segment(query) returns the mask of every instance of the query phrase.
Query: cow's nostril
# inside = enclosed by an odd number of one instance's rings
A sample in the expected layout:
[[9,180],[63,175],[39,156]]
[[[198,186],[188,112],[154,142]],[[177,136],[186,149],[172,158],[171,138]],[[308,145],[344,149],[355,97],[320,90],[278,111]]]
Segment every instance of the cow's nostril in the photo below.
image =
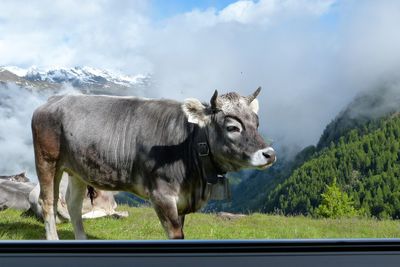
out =
[[262,152],[263,156],[267,159],[268,162],[272,163],[276,161],[276,157],[275,152],[272,148],[269,148]]
[[261,153],[265,156],[264,157],[268,159],[272,157],[271,156],[269,153],[265,152]]

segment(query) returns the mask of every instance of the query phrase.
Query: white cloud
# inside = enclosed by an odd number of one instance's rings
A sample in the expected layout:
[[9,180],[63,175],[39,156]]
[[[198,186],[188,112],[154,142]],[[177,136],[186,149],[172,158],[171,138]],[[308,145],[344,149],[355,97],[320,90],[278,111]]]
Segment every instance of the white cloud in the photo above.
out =
[[254,24],[262,24],[284,19],[297,17],[316,16],[320,16],[328,11],[335,1],[333,0],[314,1],[308,0],[262,0],[255,2],[248,0],[241,0],[230,5],[218,13],[221,21],[229,22],[233,21],[245,24],[251,23]]
[[[230,5],[221,11],[219,15],[222,21],[236,21],[242,23],[246,23],[253,22],[256,20],[261,20],[262,23],[266,18],[273,12],[274,8],[274,4],[262,6],[261,2],[255,3],[252,1],[239,1]],[[263,7],[266,7],[265,10]],[[263,8],[263,9],[258,8]]]
[[25,66],[36,65],[46,67],[57,65],[62,66],[89,65],[112,69],[129,69],[133,72],[148,71],[145,60],[141,57],[137,50],[144,40],[144,33],[148,25],[147,11],[149,5],[144,1],[80,1],[76,0],[68,1],[53,1],[49,0],[37,1],[7,1],[2,1],[0,19],[0,65],[16,65]]
[[[179,23],[182,28],[189,28],[189,30],[197,29],[203,27],[214,27],[222,23],[236,23],[248,25],[258,25],[265,26],[271,24],[278,24],[288,20],[310,18],[317,18],[328,12],[337,0],[262,0],[255,2],[251,0],[239,0],[218,11],[217,9],[211,8],[204,10],[195,9],[186,13],[178,15],[169,20],[170,23]],[[170,26],[168,22],[167,27]]]

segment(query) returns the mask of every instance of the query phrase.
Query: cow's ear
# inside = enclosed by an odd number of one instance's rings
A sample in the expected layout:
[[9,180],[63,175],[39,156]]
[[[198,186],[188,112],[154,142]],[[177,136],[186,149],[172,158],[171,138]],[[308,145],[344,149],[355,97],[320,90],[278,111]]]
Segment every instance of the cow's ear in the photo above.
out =
[[259,103],[257,99],[254,99],[249,105],[253,112],[257,114],[258,114],[259,108]]
[[207,116],[206,108],[200,101],[196,99],[191,98],[185,100],[182,106],[182,108],[190,123],[198,124],[201,127],[205,126],[209,120],[209,116]]

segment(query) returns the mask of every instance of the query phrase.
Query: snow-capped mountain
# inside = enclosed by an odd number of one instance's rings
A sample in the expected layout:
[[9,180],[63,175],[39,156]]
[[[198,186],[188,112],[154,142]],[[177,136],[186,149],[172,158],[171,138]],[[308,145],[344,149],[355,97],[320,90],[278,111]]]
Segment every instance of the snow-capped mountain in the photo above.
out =
[[69,85],[83,92],[88,93],[123,94],[128,89],[137,89],[137,94],[142,94],[144,89],[150,85],[150,75],[144,75],[140,74],[136,75],[125,75],[105,70],[89,67],[57,68],[47,69],[45,70],[34,67],[24,69],[12,66],[7,66],[5,67],[0,67],[0,82],[11,82],[24,87],[42,89],[57,89],[65,85]]

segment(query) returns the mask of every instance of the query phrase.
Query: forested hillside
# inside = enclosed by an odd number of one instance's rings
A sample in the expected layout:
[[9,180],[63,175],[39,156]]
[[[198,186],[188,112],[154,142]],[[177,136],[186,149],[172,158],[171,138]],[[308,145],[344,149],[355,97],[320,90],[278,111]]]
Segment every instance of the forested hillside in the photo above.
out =
[[316,153],[300,167],[293,171],[289,178],[270,192],[266,199],[263,211],[268,212],[280,211],[286,214],[315,214],[315,210],[321,202],[321,195],[326,189],[327,185],[331,185],[336,178],[339,187],[353,199],[355,208],[363,214],[380,218],[400,218],[400,118],[398,112],[387,117],[369,122],[352,130],[340,138],[337,143],[331,142],[329,146]]

